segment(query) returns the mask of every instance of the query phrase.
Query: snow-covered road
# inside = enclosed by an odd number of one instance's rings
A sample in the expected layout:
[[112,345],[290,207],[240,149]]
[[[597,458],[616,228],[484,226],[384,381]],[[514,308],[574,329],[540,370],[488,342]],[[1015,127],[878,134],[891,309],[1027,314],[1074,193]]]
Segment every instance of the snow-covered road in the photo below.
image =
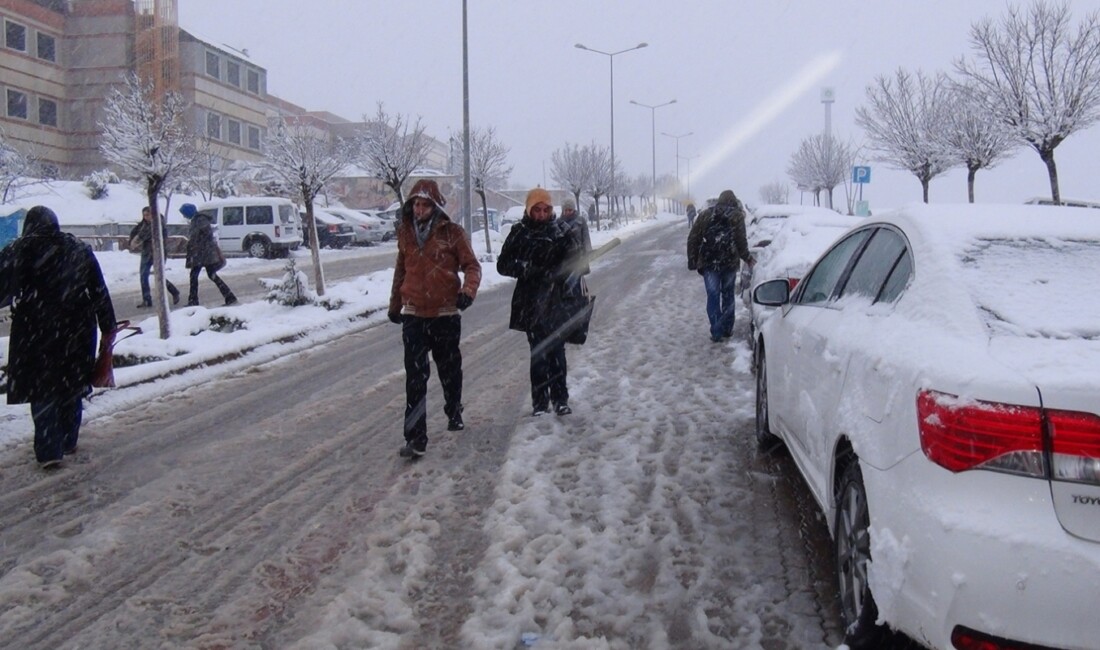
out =
[[840,642],[824,525],[784,454],[760,454],[752,440],[753,399],[749,350],[742,338],[714,345],[707,336],[701,278],[684,267],[682,225],[664,225],[630,239],[597,263],[589,285],[600,298],[589,344],[569,349],[572,416],[530,418],[525,339],[506,327],[510,286],[483,293],[462,320],[467,431],[446,434],[436,379],[429,386],[429,454],[413,464],[396,457],[405,384],[398,329],[386,323],[215,381],[191,386],[182,376],[162,381],[163,397],[87,421],[74,461],[58,473],[42,474],[18,447],[0,452],[0,640],[19,648],[514,648],[526,635],[541,648],[829,648]]

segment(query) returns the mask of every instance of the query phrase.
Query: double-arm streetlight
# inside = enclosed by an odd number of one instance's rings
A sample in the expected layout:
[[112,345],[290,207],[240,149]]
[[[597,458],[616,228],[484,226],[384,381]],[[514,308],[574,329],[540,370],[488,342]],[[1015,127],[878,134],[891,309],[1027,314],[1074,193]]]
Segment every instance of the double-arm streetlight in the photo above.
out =
[[610,64],[610,146],[611,168],[611,183],[609,195],[609,207],[611,198],[614,194],[615,176],[614,124],[614,69],[613,64],[614,56],[631,51],[647,47],[647,42],[641,42],[637,46],[614,52],[607,52],[588,47],[580,43],[575,44],[576,48],[608,56]]
[[676,103],[676,99],[657,105],[650,105],[639,102],[632,99],[629,103],[639,106],[650,109],[651,111],[652,169],[651,194],[652,199],[656,204],[655,155],[655,115],[656,109]]
[[678,184],[680,179],[679,168],[679,162],[680,158],[679,151],[679,140],[681,138],[693,135],[693,132],[690,132],[678,135],[671,134],[666,132],[662,132],[662,135],[675,139],[676,143],[676,176]]

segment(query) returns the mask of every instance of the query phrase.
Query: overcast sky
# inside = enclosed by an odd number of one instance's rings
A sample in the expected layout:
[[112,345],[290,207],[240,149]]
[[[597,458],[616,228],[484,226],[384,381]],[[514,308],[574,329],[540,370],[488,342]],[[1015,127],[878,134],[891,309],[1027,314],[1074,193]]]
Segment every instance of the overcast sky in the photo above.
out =
[[[609,57],[574,48],[576,43],[611,53],[647,42],[648,47],[614,56],[615,154],[630,175],[652,173],[652,118],[656,118],[656,174],[680,174],[698,201],[729,187],[749,203],[757,203],[763,183],[785,181],[788,161],[802,139],[825,128],[821,88],[833,87],[832,130],[842,141],[864,142],[853,116],[874,77],[898,69],[953,72],[953,60],[969,53],[968,35],[971,24],[984,16],[1000,17],[1008,4],[1003,0],[925,0],[921,2],[827,0],[470,0],[468,7],[470,117],[472,126],[495,125],[500,139],[511,151],[513,185],[550,184],[550,154],[567,143],[610,143]],[[462,3],[458,0],[309,0],[179,0],[180,26],[208,42],[248,50],[252,60],[268,69],[268,91],[311,110],[326,110],[355,121],[384,101],[388,111],[422,116],[430,134],[442,140],[462,128]],[[979,202],[1015,202],[1050,193],[1045,168],[1032,149],[1020,149],[1015,158],[990,171],[979,172],[976,191]],[[1100,125],[1071,137],[1056,150],[1063,198],[1100,199],[1095,171]],[[912,175],[870,160],[873,181],[863,189],[872,209],[920,200],[920,185]],[[932,202],[966,201],[965,170],[956,170],[931,182]],[[1100,0],[1072,0],[1075,18],[1100,8]],[[677,103],[653,111],[629,102],[656,105],[676,99]],[[792,188],[791,203],[801,199]]]

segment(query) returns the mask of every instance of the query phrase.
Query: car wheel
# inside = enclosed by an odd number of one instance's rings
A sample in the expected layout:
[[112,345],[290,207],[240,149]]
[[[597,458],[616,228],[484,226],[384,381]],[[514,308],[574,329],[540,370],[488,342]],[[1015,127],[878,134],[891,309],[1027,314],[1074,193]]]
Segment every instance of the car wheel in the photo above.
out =
[[255,258],[266,258],[269,256],[271,248],[269,242],[265,239],[261,237],[256,237],[249,241],[248,248],[248,255]]
[[878,648],[886,630],[875,623],[878,613],[868,582],[868,569],[871,559],[870,550],[869,513],[865,489],[857,460],[853,456],[843,471],[837,496],[833,545],[841,608],[845,631],[845,643],[853,650]]
[[778,442],[777,437],[770,431],[768,409],[767,376],[766,361],[764,349],[761,344],[757,355],[755,367],[756,386],[755,415],[755,434],[757,442],[760,447],[771,447]]

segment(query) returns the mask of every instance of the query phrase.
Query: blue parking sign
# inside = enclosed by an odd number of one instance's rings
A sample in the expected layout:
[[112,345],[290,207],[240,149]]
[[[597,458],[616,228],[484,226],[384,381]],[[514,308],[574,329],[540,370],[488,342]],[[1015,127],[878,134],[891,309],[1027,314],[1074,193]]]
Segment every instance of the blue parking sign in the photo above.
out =
[[854,166],[852,169],[852,182],[857,184],[870,183],[871,181],[871,166]]

